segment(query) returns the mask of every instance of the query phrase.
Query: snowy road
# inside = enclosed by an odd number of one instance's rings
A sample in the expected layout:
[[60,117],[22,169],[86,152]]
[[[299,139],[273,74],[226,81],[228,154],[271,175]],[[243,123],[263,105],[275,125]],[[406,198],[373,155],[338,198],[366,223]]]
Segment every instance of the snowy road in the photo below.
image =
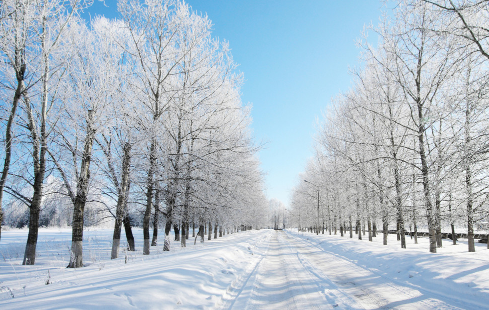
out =
[[312,275],[306,271],[293,248],[289,246],[288,237],[282,232],[274,232],[270,240],[268,250],[265,255],[260,261],[258,266],[253,271],[248,281],[233,302],[230,309],[322,309],[327,300],[322,296],[320,285]]
[[267,251],[257,263],[233,299],[224,306],[225,309],[394,309],[462,309],[483,306],[475,304],[468,300],[464,301],[430,291],[415,288],[411,285],[387,278],[368,268],[360,266],[355,262],[336,254],[325,251],[315,243],[281,231],[277,231],[272,233]]

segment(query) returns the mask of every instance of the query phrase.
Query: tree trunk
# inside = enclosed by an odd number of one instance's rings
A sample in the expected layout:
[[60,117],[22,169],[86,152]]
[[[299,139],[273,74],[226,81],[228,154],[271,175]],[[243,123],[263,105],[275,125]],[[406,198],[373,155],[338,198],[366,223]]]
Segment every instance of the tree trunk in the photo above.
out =
[[216,222],[216,225],[214,227],[214,239],[217,239],[218,229],[218,225]]
[[[30,204],[29,230],[24,257],[23,265],[33,265],[35,261],[39,222],[39,216],[43,193],[43,183],[45,174],[46,166],[47,138],[48,136],[46,123],[48,112],[48,93],[49,65],[49,58],[47,53],[45,32],[46,30],[46,19],[43,17],[42,24],[43,32],[42,37],[41,50],[43,67],[42,76],[42,88],[41,92],[42,98],[42,102],[40,114],[41,118],[39,136],[37,130],[37,126],[29,99],[25,91],[23,94],[28,120],[28,128],[31,135],[33,148],[32,153],[34,172],[33,197]],[[20,70],[25,71],[25,64]]]
[[209,220],[208,233],[208,240],[211,240],[212,238],[212,224]]
[[368,238],[370,242],[374,241],[372,239],[372,235],[371,222],[370,218],[368,218]]
[[222,225],[220,225],[219,228],[219,237],[222,237],[223,235]]
[[175,241],[180,241],[180,231],[179,226],[178,224],[174,224],[173,226],[175,235]]
[[379,200],[379,204],[382,211],[382,223],[383,241],[383,245],[387,245],[388,237],[388,212],[384,205],[384,189],[382,181],[383,181],[382,172],[380,166],[380,164],[377,160],[377,174],[379,182],[379,194],[378,196]]
[[203,243],[205,238],[204,239],[205,233],[205,225],[202,225],[202,223],[199,227],[199,231],[201,239],[200,239],[201,241],[199,242]]
[[388,215],[387,210],[384,210],[382,214],[382,225],[383,241],[383,245],[387,245],[388,241]]
[[135,251],[135,243],[129,216],[127,213],[127,208],[126,210],[126,214],[123,221],[126,237],[128,245],[128,250],[131,251]]
[[412,212],[413,218],[412,217],[413,222],[413,226],[414,230],[413,234],[414,236],[414,240],[415,244],[418,244],[417,235],[417,215],[416,208],[417,210],[416,203],[416,176],[413,172],[412,185],[412,200],[413,208]]
[[402,213],[402,209],[400,213],[401,214],[398,214],[399,232],[401,244],[401,248],[406,248],[405,231],[404,227],[404,223]]
[[349,219],[350,233],[350,238],[353,238],[353,233],[352,222],[352,218],[350,213]]
[[440,248],[442,247],[442,242],[441,223],[441,212],[440,207],[441,203],[440,194],[439,190],[436,191],[435,211],[435,215],[436,219],[435,218],[436,226],[436,239],[437,247]]
[[186,239],[187,228],[187,224],[184,222],[182,222],[181,232],[181,236],[180,240],[181,242],[181,247],[186,247],[186,243],[187,237]]
[[415,244],[418,244],[417,235],[417,225],[418,224],[414,223],[414,240]]
[[401,248],[406,248],[405,235],[404,224],[403,211],[402,200],[401,177],[401,173],[399,170],[399,161],[397,157],[398,155],[398,147],[395,140],[394,130],[394,126],[393,122],[394,118],[392,111],[391,105],[388,105],[388,108],[390,120],[390,129],[389,134],[391,150],[391,154],[393,161],[394,167],[393,171],[394,175],[395,187],[395,204],[397,215],[397,220],[396,218],[397,226],[397,240],[401,242]]
[[405,232],[404,223],[403,211],[402,202],[402,196],[401,187],[400,174],[397,161],[397,153],[393,151],[393,157],[395,160],[395,164],[394,173],[395,179],[396,199],[395,197],[396,204],[397,218],[398,238],[401,242],[401,248],[406,248]]
[[[452,237],[453,245],[456,245],[457,239],[457,237],[455,231],[454,225],[452,222],[451,227]],[[489,242],[488,243],[489,245]]]
[[72,243],[70,261],[68,268],[78,268],[83,266],[83,258],[82,245],[83,237],[84,215],[84,210],[88,193],[88,184],[90,176],[90,166],[93,143],[95,136],[95,130],[93,127],[93,110],[88,110],[87,131],[81,165],[80,174],[77,183],[77,193],[75,198],[73,215],[72,230]]
[[[419,96],[417,99],[418,117],[419,121],[418,130],[418,144],[421,163],[421,167],[423,188],[427,220],[429,233],[430,244],[429,248],[431,253],[436,253],[436,241],[435,222],[433,216],[433,210],[431,198],[431,190],[429,184],[429,173],[428,164],[426,158],[425,147],[424,140],[425,128],[423,121],[425,118],[423,111],[423,105]],[[418,94],[420,93],[419,87],[419,83],[417,80]],[[418,71],[421,71],[421,68],[418,68]]]
[[155,208],[153,220],[153,235],[151,243],[151,246],[157,246],[158,229],[159,221],[158,223],[159,215],[159,206],[160,202],[159,195],[160,193],[158,189],[155,194]]
[[155,211],[155,212],[153,220],[153,234],[151,244],[151,246],[157,246],[158,228],[158,216],[156,210]]
[[362,232],[361,221],[358,217],[357,219],[356,226],[357,226],[358,236],[358,240],[362,240]]
[[112,248],[111,255],[111,259],[118,258],[120,243],[121,230],[124,216],[128,193],[129,185],[130,154],[131,146],[129,143],[125,143],[124,148],[124,152],[122,165],[122,169],[121,184],[118,190],[118,199],[116,209],[116,215],[114,227]]
[[[449,199],[449,207],[450,221],[451,227],[452,239],[453,245],[456,245],[457,239],[457,237],[455,233],[454,223],[452,211],[452,191],[450,188]],[[489,242],[488,243],[489,245]]]
[[[24,94],[26,108],[28,115],[28,126],[31,133],[33,148],[32,156],[33,156],[34,175],[33,196],[29,208],[29,230],[23,262],[23,265],[35,265],[35,258],[38,233],[40,208],[43,194],[43,182],[46,168],[45,164],[46,164],[45,156],[47,151],[46,138],[46,132],[45,117],[42,118],[41,131],[40,138],[37,134],[33,114],[28,97]],[[43,98],[43,105],[42,114],[46,116],[47,97]],[[47,86],[43,84],[43,88],[47,88]]]
[[[121,220],[119,224],[116,218],[116,222],[114,226],[113,239],[111,253],[111,259],[115,259],[119,257],[118,256],[120,244],[121,224],[122,221]],[[118,229],[118,234],[117,232]]]
[[474,225],[473,212],[473,201],[471,176],[471,170],[469,165],[467,165],[466,168],[466,180],[467,202],[467,225],[468,231],[468,251],[471,252],[475,252],[474,236],[473,223]]
[[[189,227],[188,227],[190,203],[190,195],[191,187],[190,180],[191,176],[190,173],[191,169],[190,167],[190,163],[187,163],[186,181],[185,184],[184,202],[183,209],[182,228],[181,245],[182,247],[186,247],[186,241],[188,237],[188,232]],[[190,151],[191,153],[192,151],[192,147]],[[193,146],[193,142],[192,140],[192,144]]]
[[[422,153],[422,164],[423,184],[424,194],[426,209],[426,213],[428,225],[429,235],[429,241],[430,245],[429,248],[431,253],[436,253],[436,236],[434,218],[433,219],[431,197],[429,185],[428,167],[426,161],[424,151]],[[422,141],[419,142],[423,143]]]
[[170,235],[171,227],[172,223],[170,218],[168,218],[166,219],[165,228],[165,237],[163,251],[170,251],[170,247],[171,243],[169,233]]
[[38,235],[39,219],[40,209],[41,197],[39,197],[36,202],[33,202],[30,207],[29,226],[29,230],[28,237],[25,250],[23,265],[35,265],[35,258],[36,250]]
[[[4,188],[9,171],[11,158],[13,137],[12,136],[12,127],[13,123],[16,113],[17,106],[20,99],[24,90],[24,81],[25,64],[22,64],[16,74],[17,78],[17,87],[14,96],[11,109],[7,123],[6,129],[5,140],[5,155],[4,164],[0,180],[0,241],[1,239],[1,231],[3,219],[3,213],[2,204]],[[20,60],[16,54],[16,62]]]
[[469,207],[469,204],[467,208],[468,212],[468,221],[467,225],[468,229],[468,251],[471,252],[475,252],[474,236],[473,223],[473,215],[472,206],[470,205]]
[[200,224],[199,229],[196,236],[195,237],[194,242],[194,246],[196,243],[196,239],[200,237],[200,242],[203,243],[204,241],[204,227],[205,226],[201,225]]
[[150,255],[150,235],[149,231],[150,227],[150,219],[152,208],[153,202],[154,178],[154,174],[156,166],[156,142],[153,137],[151,144],[150,149],[149,167],[147,175],[146,188],[146,207],[143,220],[143,235],[144,239],[143,248],[143,255]]
[[[467,217],[468,239],[468,252],[475,252],[474,238],[473,227],[474,222],[473,213],[473,199],[472,176],[472,161],[471,142],[472,138],[470,133],[471,113],[471,108],[470,103],[468,100],[466,103],[464,131],[465,135],[464,153],[465,169],[465,183],[467,199]],[[489,245],[489,239],[488,242]]]
[[397,217],[396,224],[396,229],[397,241],[400,241],[401,240],[400,235],[400,225],[399,220]]

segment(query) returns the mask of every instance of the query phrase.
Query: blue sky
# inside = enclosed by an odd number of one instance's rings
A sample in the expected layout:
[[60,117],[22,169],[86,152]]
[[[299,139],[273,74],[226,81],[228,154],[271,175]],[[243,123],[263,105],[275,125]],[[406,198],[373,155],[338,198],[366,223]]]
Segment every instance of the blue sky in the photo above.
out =
[[[259,155],[263,170],[266,174],[267,197],[277,199],[288,205],[291,190],[299,181],[298,174],[303,171],[308,159],[313,156],[313,143],[317,121],[333,96],[349,88],[351,79],[348,69],[359,65],[358,57],[360,52],[355,43],[360,36],[365,24],[377,24],[380,16],[382,4],[380,0],[306,0],[302,1],[280,0],[187,0],[193,9],[209,16],[214,25],[213,36],[229,41],[233,56],[245,78],[242,94],[243,103],[252,103],[253,131],[256,143],[266,143]],[[89,11],[93,14],[101,14],[110,18],[117,17],[116,0],[106,0],[104,4],[96,0],[93,7]]]

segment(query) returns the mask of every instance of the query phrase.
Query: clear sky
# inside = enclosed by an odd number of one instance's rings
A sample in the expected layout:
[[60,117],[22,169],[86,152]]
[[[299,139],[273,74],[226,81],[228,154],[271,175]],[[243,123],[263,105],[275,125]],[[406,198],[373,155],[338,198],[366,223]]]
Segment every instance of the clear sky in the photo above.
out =
[[[259,153],[262,169],[266,174],[267,197],[277,199],[288,205],[292,188],[299,182],[298,174],[304,170],[308,158],[313,156],[313,141],[317,122],[332,97],[350,87],[349,67],[359,66],[359,50],[354,43],[360,37],[365,24],[377,24],[381,15],[382,1],[378,0],[223,0],[187,0],[194,10],[208,15],[214,25],[213,36],[229,41],[233,56],[245,78],[242,94],[243,103],[252,103],[253,131],[257,143],[266,142],[265,147]],[[116,0],[105,0],[105,4],[96,0],[90,14],[102,14],[109,18],[117,17]]]

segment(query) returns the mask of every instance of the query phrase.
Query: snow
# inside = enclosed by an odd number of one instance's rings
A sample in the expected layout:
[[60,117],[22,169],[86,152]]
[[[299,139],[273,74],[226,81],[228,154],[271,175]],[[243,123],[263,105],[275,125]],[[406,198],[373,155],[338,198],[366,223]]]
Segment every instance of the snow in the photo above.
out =
[[84,261],[87,267],[67,270],[71,233],[70,229],[40,229],[37,256],[35,266],[21,266],[27,231],[19,230],[3,231],[0,246],[0,309],[380,309],[485,309],[489,303],[489,252],[484,244],[476,244],[476,253],[468,253],[466,244],[453,245],[446,239],[437,254],[428,253],[428,239],[420,237],[417,245],[407,238],[407,249],[401,249],[394,235],[389,235],[389,244],[383,247],[381,234],[372,242],[333,235],[318,235],[294,231],[256,230],[231,234],[193,246],[193,240],[188,240],[186,248],[181,248],[179,242],[172,242],[172,252],[162,252],[162,244],[151,248],[151,255],[142,256],[142,230],[134,229],[138,252],[121,251],[119,259],[110,260],[112,231],[107,229],[84,231]]
[[[330,235],[297,234],[297,232],[292,235],[299,239],[304,246],[297,251],[312,258],[315,266],[347,296],[353,296],[360,305],[360,308],[375,309],[380,307],[404,309],[486,309],[489,301],[489,252],[486,248],[486,244],[477,244],[476,253],[468,253],[466,241],[462,241],[457,245],[452,245],[452,240],[443,240],[443,248],[439,248],[437,254],[428,253],[428,238],[418,238],[419,245],[407,238],[407,249],[401,249],[395,235],[389,235],[388,246],[382,245],[382,234],[375,238],[373,242]],[[305,251],[311,252],[308,256]]]

